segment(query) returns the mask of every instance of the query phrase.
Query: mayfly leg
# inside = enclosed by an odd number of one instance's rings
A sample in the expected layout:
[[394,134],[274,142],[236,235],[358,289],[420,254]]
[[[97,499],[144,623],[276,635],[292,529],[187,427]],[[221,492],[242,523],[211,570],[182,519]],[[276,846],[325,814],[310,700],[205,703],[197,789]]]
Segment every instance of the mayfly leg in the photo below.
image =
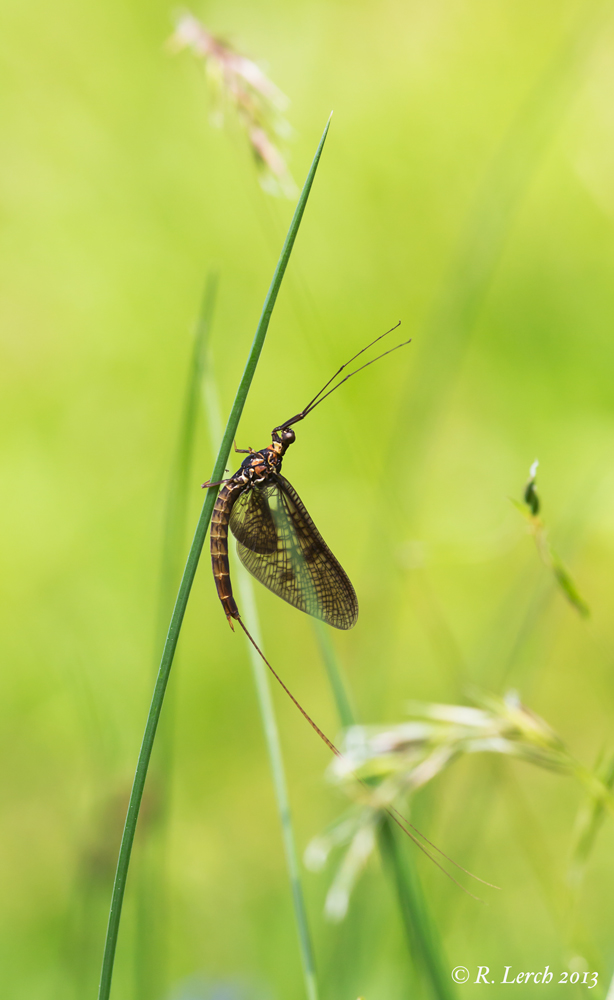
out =
[[207,481],[203,483],[201,488],[208,488],[217,487],[229,482],[232,477],[213,482],[211,481]]

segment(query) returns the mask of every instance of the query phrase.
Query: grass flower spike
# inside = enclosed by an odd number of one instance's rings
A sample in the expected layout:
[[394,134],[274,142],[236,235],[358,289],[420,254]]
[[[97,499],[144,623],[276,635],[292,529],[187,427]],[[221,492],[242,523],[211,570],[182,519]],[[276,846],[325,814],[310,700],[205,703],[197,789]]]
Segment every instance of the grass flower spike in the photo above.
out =
[[514,691],[502,698],[482,697],[480,708],[454,705],[410,703],[411,721],[387,728],[355,726],[348,730],[342,749],[343,757],[335,759],[329,770],[333,780],[347,788],[359,784],[350,793],[362,803],[379,809],[388,807],[399,795],[416,790],[430,781],[462,753],[491,752],[514,756],[562,773],[572,773],[577,766],[559,738],[544,721],[523,705]]
[[321,870],[334,848],[345,846],[346,850],[326,899],[325,912],[333,920],[343,919],[347,911],[351,891],[376,843],[376,833],[387,812],[403,805],[403,799],[429,782],[461,755],[485,752],[511,756],[560,774],[573,776],[583,784],[597,808],[614,813],[614,798],[602,774],[587,769],[572,756],[561,739],[544,720],[523,705],[516,692],[510,691],[503,697],[483,696],[478,699],[478,707],[410,702],[410,721],[387,727],[353,726],[347,730],[341,748],[341,756],[335,758],[328,770],[329,778],[341,787],[354,802],[354,807],[309,844],[304,861],[311,870]]
[[292,129],[282,114],[290,102],[255,62],[239,53],[227,42],[215,36],[189,11],[180,12],[169,46],[174,52],[189,48],[197,58],[203,61],[214,104],[212,123],[218,126],[223,125],[226,108],[233,108],[247,137],[257,165],[261,185],[268,193],[294,198],[298,192],[287,165],[284,147]]

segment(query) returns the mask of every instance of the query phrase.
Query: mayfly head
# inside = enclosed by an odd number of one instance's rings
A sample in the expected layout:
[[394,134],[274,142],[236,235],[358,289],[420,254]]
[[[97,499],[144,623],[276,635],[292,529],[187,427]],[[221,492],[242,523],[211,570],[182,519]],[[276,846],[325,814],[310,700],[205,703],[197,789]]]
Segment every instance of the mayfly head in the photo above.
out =
[[295,435],[294,431],[282,424],[280,427],[274,429],[272,433],[272,449],[277,453],[283,456],[288,446],[295,442]]

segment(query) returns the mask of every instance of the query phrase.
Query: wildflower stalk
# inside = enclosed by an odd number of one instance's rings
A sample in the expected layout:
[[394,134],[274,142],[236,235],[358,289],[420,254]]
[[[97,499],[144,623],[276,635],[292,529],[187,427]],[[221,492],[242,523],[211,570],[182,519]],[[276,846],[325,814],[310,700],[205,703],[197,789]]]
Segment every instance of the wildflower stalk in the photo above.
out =
[[[138,760],[120,847],[104,950],[98,1000],[109,1000],[117,941],[126,882],[138,816],[151,755],[170,673],[188,600],[211,517],[218,489],[212,486],[207,493],[197,525],[179,588],[162,655]],[[230,450],[262,349],[275,303],[304,213],[329,127],[330,120],[326,126],[300,196],[267,294],[243,375],[240,382],[212,474],[211,480],[215,482],[223,477]]]
[[[417,968],[421,965],[436,1000],[452,1000],[455,994],[448,981],[448,973],[435,927],[432,923],[417,872],[408,853],[402,850],[398,842],[394,823],[391,816],[383,813],[378,832],[378,843],[381,856],[389,871],[395,887],[410,956]],[[318,621],[313,621],[314,628],[341,723],[346,728],[355,724],[356,720],[336,656],[325,625]]]

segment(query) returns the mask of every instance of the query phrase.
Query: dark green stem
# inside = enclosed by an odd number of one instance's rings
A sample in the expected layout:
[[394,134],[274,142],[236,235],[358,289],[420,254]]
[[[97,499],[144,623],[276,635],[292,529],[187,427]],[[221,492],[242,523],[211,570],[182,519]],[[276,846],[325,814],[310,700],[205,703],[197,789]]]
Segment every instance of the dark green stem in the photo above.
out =
[[455,996],[450,977],[450,971],[444,964],[436,932],[431,920],[417,874],[407,855],[399,843],[395,825],[389,817],[385,816],[382,821],[378,838],[381,855],[390,872],[395,885],[402,919],[407,938],[417,966],[424,972],[424,978],[428,981],[432,994],[438,1000],[452,1000]]
[[[98,1000],[109,1000],[116,948],[126,882],[139,811],[154,741],[170,673],[188,600],[211,517],[217,493],[217,488],[210,488],[207,492],[181,581],[162,655],[138,760],[121,843],[112,897],[104,951]],[[230,450],[264,342],[275,303],[301,222],[317,169],[330,122],[325,129],[299,199],[264,305],[242,378],[238,388],[211,479],[214,483],[223,477]]]

